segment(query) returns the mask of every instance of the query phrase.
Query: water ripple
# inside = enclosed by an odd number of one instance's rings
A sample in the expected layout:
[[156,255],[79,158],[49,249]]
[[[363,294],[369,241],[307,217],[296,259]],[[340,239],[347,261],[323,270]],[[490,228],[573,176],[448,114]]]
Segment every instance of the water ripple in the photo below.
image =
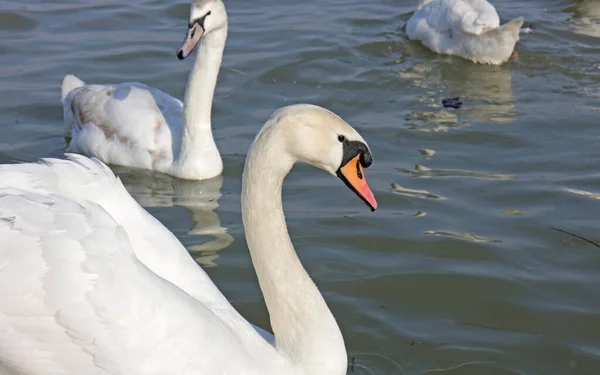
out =
[[515,179],[515,175],[505,174],[501,174],[484,172],[463,170],[443,169],[432,169],[418,164],[414,166],[414,170],[399,168],[399,170],[415,177],[425,178],[436,177],[465,177],[492,180],[496,180],[503,181]]

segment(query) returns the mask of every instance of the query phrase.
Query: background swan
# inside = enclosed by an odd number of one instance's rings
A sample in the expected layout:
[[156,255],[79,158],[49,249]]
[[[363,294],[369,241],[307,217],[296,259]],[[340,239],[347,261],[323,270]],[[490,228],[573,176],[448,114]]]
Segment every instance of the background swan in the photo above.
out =
[[339,177],[374,210],[378,206],[362,172],[372,163],[372,156],[363,138],[338,116],[322,108],[308,105],[294,105],[276,111],[258,134],[248,154],[242,182],[242,213],[248,247],[269,312],[276,344],[241,317],[170,232],[136,203],[110,169],[98,161],[75,155],[66,160],[47,159],[41,164],[0,165],[0,288],[0,363],[4,372],[10,374],[283,374],[340,375],[346,373],[347,359],[342,336],[334,318],[317,288],[300,263],[288,234],[282,209],[282,182],[296,162],[309,163]]
[[595,37],[600,37],[600,2],[596,0],[575,0],[571,6],[563,11],[572,13],[572,16],[566,21],[574,32]]
[[68,75],[64,78],[62,86],[62,97],[65,128],[65,135],[71,151],[96,157],[106,163],[154,170],[185,179],[207,179],[221,174],[223,169],[221,157],[213,138],[211,126],[211,111],[213,96],[227,35],[227,14],[223,3],[219,0],[195,0],[191,7],[187,36],[177,53],[179,59],[186,58],[200,41],[200,46],[196,60],[188,80],[184,104],[179,100],[159,90],[140,83],[125,83],[113,85],[88,85],[74,76]]
[[438,53],[459,56],[479,63],[498,64],[505,62],[510,58],[516,44],[519,40],[519,35],[523,20],[522,16],[501,26],[499,17],[493,5],[486,0],[420,0],[418,8],[408,21],[406,27],[407,34],[410,39],[421,41],[425,46]]

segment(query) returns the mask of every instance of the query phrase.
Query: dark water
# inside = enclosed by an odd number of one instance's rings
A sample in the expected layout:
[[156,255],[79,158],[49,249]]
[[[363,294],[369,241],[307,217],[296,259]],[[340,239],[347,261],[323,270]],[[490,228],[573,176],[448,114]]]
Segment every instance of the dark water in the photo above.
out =
[[[376,163],[365,172],[381,208],[372,214],[340,182],[310,167],[298,167],[286,181],[284,202],[289,228],[300,257],[327,299],[341,327],[357,374],[557,374],[600,374],[600,247],[551,228],[565,230],[599,242],[600,188],[599,158],[600,60],[600,2],[495,0],[503,22],[522,15],[537,27],[518,44],[519,59],[498,67],[475,65],[457,58],[438,56],[407,39],[402,27],[417,4],[417,0],[324,0],[320,1],[228,0],[230,32],[218,86],[213,121],[217,143],[224,154],[225,176],[201,183],[180,181],[160,175],[116,167],[134,196],[176,234],[246,317],[264,327],[269,321],[245,245],[240,215],[240,177],[248,145],[271,111],[285,105],[304,101],[328,107],[355,126],[370,144]],[[60,155],[63,145],[60,82],[70,72],[91,83],[142,81],[181,98],[192,60],[178,61],[174,53],[185,35],[189,5],[184,1],[147,0],[22,1],[0,1],[0,162]],[[459,110],[442,109],[440,100],[459,95],[465,106]]]

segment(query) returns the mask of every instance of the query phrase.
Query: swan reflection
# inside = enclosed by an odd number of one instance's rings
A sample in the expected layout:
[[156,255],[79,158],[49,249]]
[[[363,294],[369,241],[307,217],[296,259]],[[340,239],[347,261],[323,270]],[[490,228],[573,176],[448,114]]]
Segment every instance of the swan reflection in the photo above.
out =
[[600,37],[600,0],[580,0],[578,1],[574,1],[572,6],[568,7],[564,12],[572,13],[572,17],[567,22],[575,33],[596,37]]
[[[452,58],[441,57],[421,62],[398,73],[403,78],[410,80],[414,86],[420,89],[418,100],[421,103],[415,111],[409,115],[407,119],[416,129],[426,131],[443,131],[453,126],[457,126],[471,122],[512,123],[515,119],[514,97],[511,83],[512,76],[510,68],[506,65],[498,66],[480,65]],[[464,105],[460,110],[442,108],[442,99],[459,96]]]
[[219,206],[218,201],[222,195],[220,191],[223,183],[223,176],[218,176],[208,180],[197,181],[181,180],[164,174],[138,169],[119,167],[113,167],[114,172],[118,174],[127,190],[136,200],[139,204],[146,208],[151,207],[164,207],[181,206],[189,211],[193,222],[193,227],[186,234],[203,238],[194,241],[202,242],[190,245],[182,241],[190,253],[198,263],[204,267],[213,267],[217,265],[213,262],[219,257],[218,251],[226,248],[233,242],[233,238],[221,224],[220,218],[214,210]]

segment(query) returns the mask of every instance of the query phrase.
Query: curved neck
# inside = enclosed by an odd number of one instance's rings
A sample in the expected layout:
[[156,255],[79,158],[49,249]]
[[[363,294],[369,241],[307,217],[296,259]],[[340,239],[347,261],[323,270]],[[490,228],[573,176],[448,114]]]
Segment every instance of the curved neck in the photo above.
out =
[[[227,36],[227,25],[203,36],[198,47],[197,56],[192,70],[189,77],[185,94],[183,109],[184,114],[183,123],[181,149],[177,161],[179,169],[187,170],[187,174],[207,174],[204,170],[197,171],[198,168],[205,169],[207,167],[219,169],[213,176],[222,172],[222,161],[214,140],[211,127],[211,120],[212,104],[223,53]],[[200,162],[201,166],[195,166]]]
[[242,214],[247,243],[269,314],[278,352],[289,360],[301,373],[314,375],[325,374],[345,374],[347,363],[346,351],[341,333],[335,320],[318,289],[303,267],[290,240],[282,207],[282,183],[295,162],[282,151],[282,143],[272,132],[268,134],[261,134],[249,151],[243,175],[242,190]]

